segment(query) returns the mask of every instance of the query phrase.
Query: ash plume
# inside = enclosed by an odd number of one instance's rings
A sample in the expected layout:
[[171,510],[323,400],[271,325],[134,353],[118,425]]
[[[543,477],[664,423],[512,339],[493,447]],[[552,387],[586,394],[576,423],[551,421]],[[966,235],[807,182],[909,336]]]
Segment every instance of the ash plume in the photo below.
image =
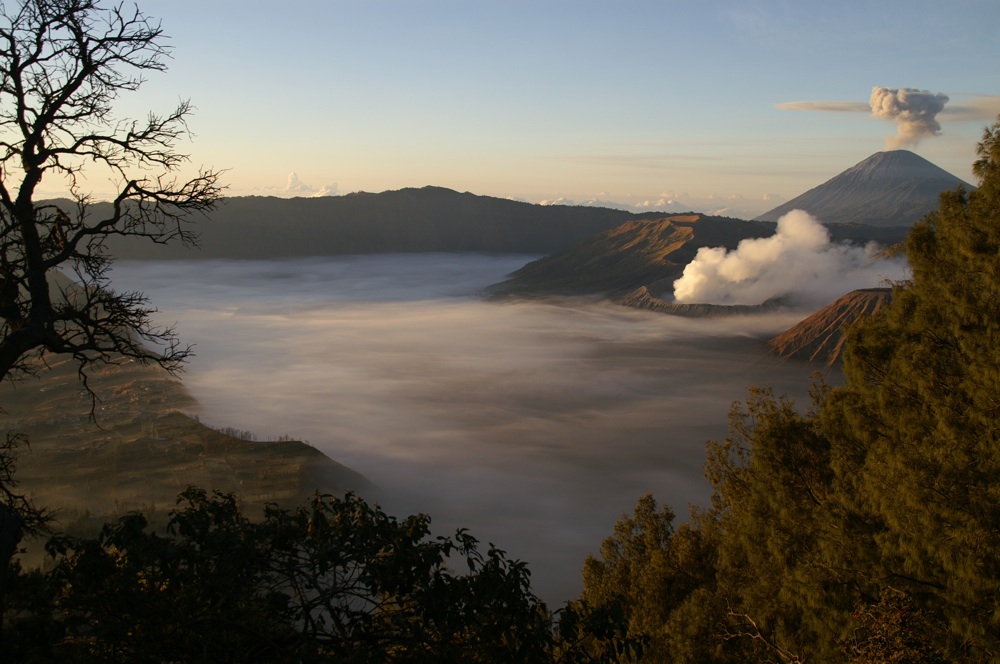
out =
[[875,86],[872,90],[870,101],[872,116],[881,119],[894,120],[897,124],[898,135],[887,138],[886,143],[888,149],[898,149],[916,145],[923,137],[939,135],[942,128],[936,118],[949,100],[948,96],[942,93],[932,93],[928,91],[909,88],[898,89]]

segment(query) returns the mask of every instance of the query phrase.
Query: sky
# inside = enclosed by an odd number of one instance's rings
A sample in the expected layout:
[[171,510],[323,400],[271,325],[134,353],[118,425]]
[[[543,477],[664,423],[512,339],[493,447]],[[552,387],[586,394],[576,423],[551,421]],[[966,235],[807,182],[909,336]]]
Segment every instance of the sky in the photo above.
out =
[[[193,165],[225,169],[229,195],[325,195],[431,185],[534,202],[617,203],[638,209],[693,210],[749,217],[771,209],[885,148],[906,147],[973,184],[970,168],[982,130],[1000,115],[1000,38],[1000,4],[993,0],[937,0],[676,2],[669,0],[346,0],[263,2],[252,0],[140,0],[140,9],[161,22],[173,50],[168,72],[153,74],[141,90],[121,98],[118,110],[127,118],[170,109],[180,99],[190,99],[197,110],[189,122],[194,139],[181,145]],[[907,139],[890,116],[877,117],[869,108],[875,88],[916,91],[940,105],[925,131]]]

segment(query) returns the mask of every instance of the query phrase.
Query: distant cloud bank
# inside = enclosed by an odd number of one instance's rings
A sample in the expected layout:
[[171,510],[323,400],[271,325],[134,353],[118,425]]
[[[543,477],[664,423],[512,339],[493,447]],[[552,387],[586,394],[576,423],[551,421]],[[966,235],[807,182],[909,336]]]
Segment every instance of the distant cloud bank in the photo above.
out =
[[713,216],[727,216],[748,219],[753,218],[783,202],[786,198],[776,193],[766,193],[759,197],[748,198],[734,194],[722,196],[713,195],[703,196],[696,196],[686,193],[663,192],[658,196],[636,199],[626,202],[607,200],[600,196],[583,200],[575,200],[563,196],[537,201],[538,205],[590,206],[617,209],[636,213],[661,212],[668,214],[687,212],[697,212]]
[[1000,112],[1000,96],[990,95],[978,95],[957,105],[953,104],[942,111],[942,115],[950,121],[980,121],[991,123],[995,121]]

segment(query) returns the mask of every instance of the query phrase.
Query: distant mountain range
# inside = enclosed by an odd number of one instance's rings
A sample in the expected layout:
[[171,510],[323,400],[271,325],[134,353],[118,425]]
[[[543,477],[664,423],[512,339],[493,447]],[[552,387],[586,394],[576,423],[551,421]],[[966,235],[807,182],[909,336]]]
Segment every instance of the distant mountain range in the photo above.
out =
[[824,223],[849,223],[883,227],[900,226],[909,227],[929,212],[938,208],[940,192],[954,189],[960,184],[970,190],[975,188],[912,152],[903,149],[877,153],[818,186],[756,218],[757,221],[776,221],[785,214],[796,209],[805,210]]
[[[115,256],[133,259],[213,258],[263,259],[303,256],[416,252],[461,252],[551,254],[630,222],[683,216],[658,212],[638,213],[595,206],[539,205],[433,187],[427,187],[319,198],[230,197],[206,218],[196,220],[193,229],[200,234],[200,250],[196,251],[177,245],[155,245],[139,238],[115,238],[109,247]],[[755,220],[775,222],[782,213],[795,208],[805,209],[825,223],[906,228],[935,206],[941,191],[954,188],[961,181],[909,151],[880,152],[832,179]],[[753,223],[741,230],[730,224],[736,236],[756,233]],[[729,235],[719,245],[731,244]],[[725,219],[700,214],[705,219]]]
[[546,254],[630,220],[656,216],[589,206],[544,206],[433,187],[376,193],[357,193],[334,197],[310,198],[237,197],[228,199],[207,218],[198,220],[194,228],[201,236],[197,252],[177,245],[155,245],[137,238],[117,239],[111,248],[115,256],[132,259],[221,258],[259,259],[323,255],[423,252],[466,252]]

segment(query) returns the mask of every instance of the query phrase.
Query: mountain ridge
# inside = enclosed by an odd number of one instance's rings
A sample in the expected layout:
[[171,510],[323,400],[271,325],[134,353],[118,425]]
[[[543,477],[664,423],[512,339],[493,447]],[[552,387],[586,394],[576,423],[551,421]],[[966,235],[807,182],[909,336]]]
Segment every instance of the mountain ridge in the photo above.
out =
[[[563,250],[530,262],[487,290],[493,296],[595,295],[606,296],[628,306],[678,313],[682,310],[672,302],[673,285],[701,247],[723,247],[728,250],[735,250],[742,240],[769,237],[775,233],[776,223],[687,213],[651,219],[630,220],[615,228],[582,240]],[[895,244],[905,237],[905,229],[891,227],[881,228],[857,225],[831,225],[826,227],[833,242]],[[686,308],[683,315],[692,315],[697,309]],[[720,315],[724,309],[713,309],[713,315]]]
[[112,240],[110,250],[122,259],[184,259],[217,258],[255,259],[376,253],[463,252],[548,254],[589,236],[615,227],[626,221],[661,215],[587,206],[545,206],[430,186],[374,193],[360,192],[340,196],[314,198],[240,197],[228,198],[206,218],[197,220],[192,229],[200,235],[198,252],[179,245],[153,245],[138,238]]
[[768,236],[774,232],[774,224],[688,213],[654,219],[630,220],[615,228],[584,239],[561,251],[532,262],[511,274],[508,279],[490,287],[490,293],[509,295],[563,295],[596,294],[620,297],[638,288],[669,282],[679,277],[700,247],[721,244],[731,248],[744,238]]

